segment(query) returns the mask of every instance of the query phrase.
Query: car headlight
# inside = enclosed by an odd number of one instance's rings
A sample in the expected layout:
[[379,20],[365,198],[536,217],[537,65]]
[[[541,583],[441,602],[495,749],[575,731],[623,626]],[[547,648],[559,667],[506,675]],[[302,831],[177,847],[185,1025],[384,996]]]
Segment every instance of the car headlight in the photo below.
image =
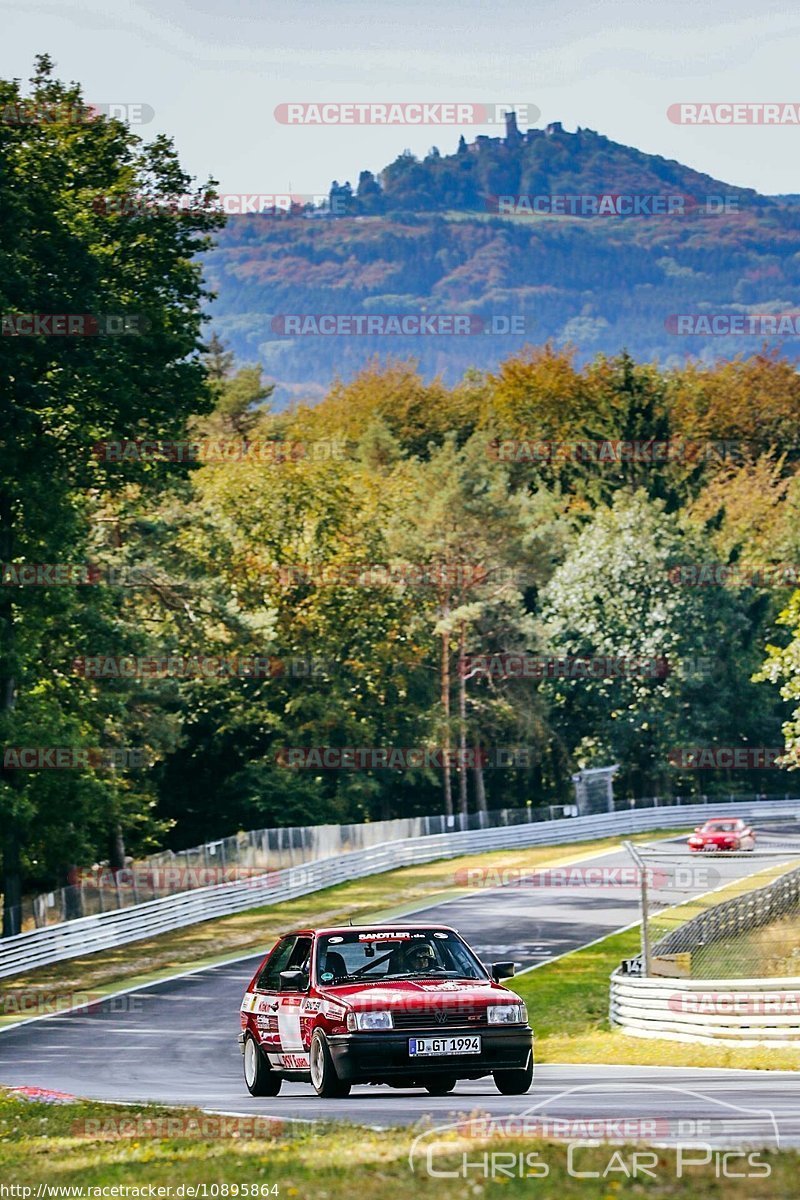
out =
[[346,1024],[348,1031],[365,1030],[385,1030],[393,1028],[393,1021],[391,1012],[387,1010],[375,1010],[377,1011],[349,1012],[347,1016]]
[[524,1003],[510,1003],[488,1006],[487,1014],[488,1024],[515,1024],[527,1022],[527,1011]]

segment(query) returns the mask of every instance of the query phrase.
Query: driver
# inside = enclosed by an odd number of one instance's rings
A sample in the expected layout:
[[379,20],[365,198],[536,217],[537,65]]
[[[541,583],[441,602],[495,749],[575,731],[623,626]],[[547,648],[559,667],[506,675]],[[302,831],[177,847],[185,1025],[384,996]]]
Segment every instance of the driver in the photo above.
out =
[[401,969],[414,974],[426,974],[437,967],[437,959],[432,946],[426,941],[419,941],[404,948],[401,961]]

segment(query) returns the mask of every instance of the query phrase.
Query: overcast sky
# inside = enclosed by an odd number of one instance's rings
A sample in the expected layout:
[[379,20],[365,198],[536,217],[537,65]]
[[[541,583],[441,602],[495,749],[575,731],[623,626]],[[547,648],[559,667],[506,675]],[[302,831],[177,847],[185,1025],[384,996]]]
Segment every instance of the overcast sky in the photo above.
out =
[[[184,167],[199,177],[215,176],[224,192],[325,192],[333,178],[356,182],[361,168],[378,170],[406,148],[423,156],[434,143],[445,153],[456,149],[459,128],[285,126],[274,121],[275,106],[286,101],[434,101],[531,103],[542,111],[541,123],[560,119],[570,131],[579,124],[649,152],[680,160],[724,181],[769,193],[800,192],[800,127],[685,127],[667,121],[667,106],[680,101],[800,101],[800,12],[774,0],[746,4],[739,0],[601,3],[591,0],[544,4],[529,0],[301,0],[71,0],[0,0],[0,75],[27,79],[35,53],[50,52],[62,78],[81,80],[87,100],[96,103],[124,101],[151,105],[156,117],[141,133],[166,132],[174,138]],[[467,139],[491,129],[464,128]]]

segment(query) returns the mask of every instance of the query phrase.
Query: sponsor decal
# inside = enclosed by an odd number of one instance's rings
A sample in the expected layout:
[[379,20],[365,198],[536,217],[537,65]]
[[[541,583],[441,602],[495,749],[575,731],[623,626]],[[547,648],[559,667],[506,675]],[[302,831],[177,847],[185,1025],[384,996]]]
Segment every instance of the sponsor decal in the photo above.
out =
[[280,1056],[282,1065],[288,1069],[309,1069],[309,1061],[307,1055],[293,1054],[285,1054]]
[[[413,935],[408,931],[388,932],[384,931],[379,931],[374,933],[360,933],[358,936],[359,941],[386,941],[407,940]],[[413,936],[421,936],[421,933]]]

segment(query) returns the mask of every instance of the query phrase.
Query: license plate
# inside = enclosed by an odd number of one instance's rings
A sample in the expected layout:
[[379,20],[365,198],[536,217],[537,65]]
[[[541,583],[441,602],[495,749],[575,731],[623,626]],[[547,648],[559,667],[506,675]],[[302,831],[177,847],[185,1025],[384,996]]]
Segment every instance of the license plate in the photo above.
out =
[[481,1038],[478,1034],[470,1036],[456,1036],[413,1038],[409,1038],[409,1053],[410,1057],[470,1054],[476,1054],[481,1052]]

